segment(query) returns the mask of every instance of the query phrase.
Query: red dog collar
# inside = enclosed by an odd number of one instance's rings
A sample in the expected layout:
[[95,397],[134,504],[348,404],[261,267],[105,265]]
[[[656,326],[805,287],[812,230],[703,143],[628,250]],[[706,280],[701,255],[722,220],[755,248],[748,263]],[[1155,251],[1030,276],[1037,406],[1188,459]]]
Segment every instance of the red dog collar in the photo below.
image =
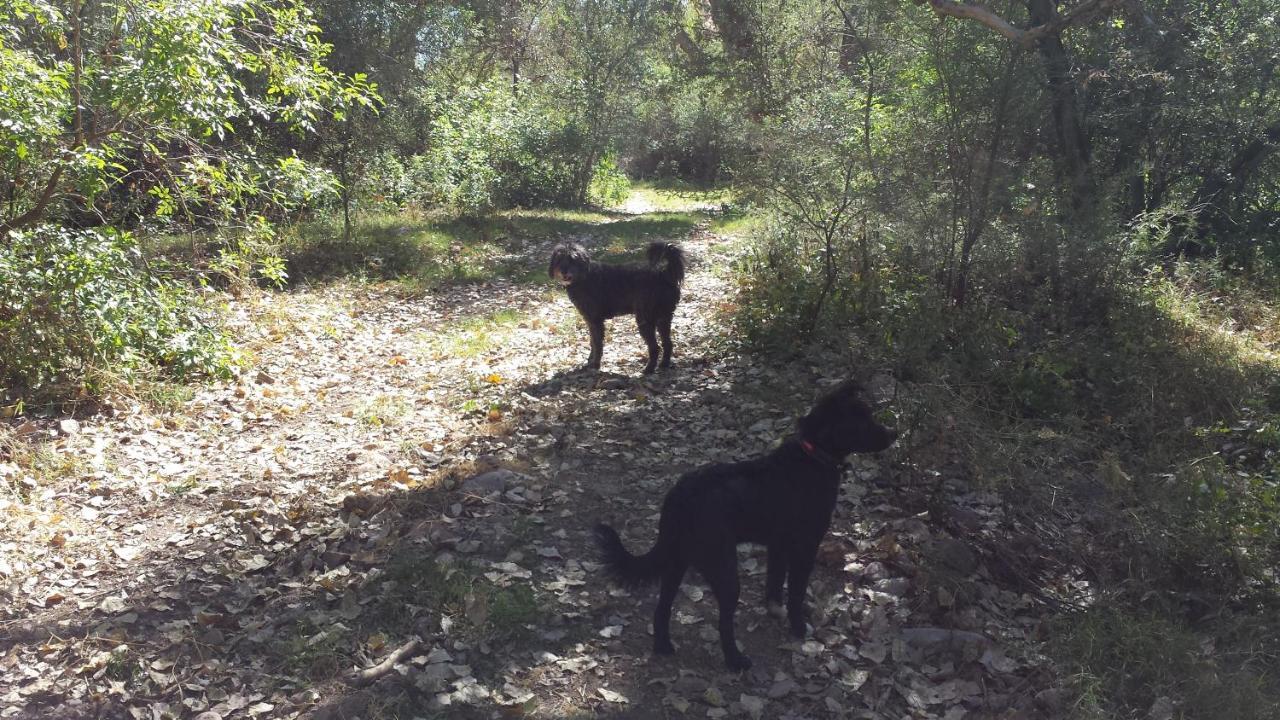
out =
[[799,444],[802,450],[810,457],[822,463],[838,468],[842,466],[842,462],[819,448],[810,441],[800,437]]

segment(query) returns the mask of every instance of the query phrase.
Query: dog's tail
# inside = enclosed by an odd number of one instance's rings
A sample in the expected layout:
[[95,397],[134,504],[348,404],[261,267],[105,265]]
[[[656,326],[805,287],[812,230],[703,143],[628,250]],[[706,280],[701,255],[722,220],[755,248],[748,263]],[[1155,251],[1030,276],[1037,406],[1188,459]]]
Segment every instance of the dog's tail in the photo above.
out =
[[679,246],[673,243],[653,242],[648,246],[647,255],[648,261],[651,267],[659,272],[660,276],[672,284],[678,285],[682,282],[685,272],[685,265],[683,252]]
[[625,548],[616,530],[602,523],[595,526],[595,539],[601,553],[604,565],[612,577],[622,585],[631,586],[640,586],[658,578],[663,568],[667,565],[670,540],[665,541],[660,531],[657,543],[646,554],[635,556]]

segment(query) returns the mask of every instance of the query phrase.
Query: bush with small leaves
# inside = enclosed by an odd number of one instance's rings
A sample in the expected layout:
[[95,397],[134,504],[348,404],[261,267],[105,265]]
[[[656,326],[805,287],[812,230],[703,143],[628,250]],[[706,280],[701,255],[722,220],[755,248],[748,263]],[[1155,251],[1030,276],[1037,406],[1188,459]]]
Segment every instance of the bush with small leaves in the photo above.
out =
[[97,367],[128,371],[156,367],[173,376],[227,373],[233,358],[228,343],[205,318],[198,298],[189,287],[161,278],[154,268],[146,267],[131,235],[109,230],[71,230],[42,225],[32,230],[15,232],[0,247],[0,381],[21,393],[39,393],[89,384],[89,371]]

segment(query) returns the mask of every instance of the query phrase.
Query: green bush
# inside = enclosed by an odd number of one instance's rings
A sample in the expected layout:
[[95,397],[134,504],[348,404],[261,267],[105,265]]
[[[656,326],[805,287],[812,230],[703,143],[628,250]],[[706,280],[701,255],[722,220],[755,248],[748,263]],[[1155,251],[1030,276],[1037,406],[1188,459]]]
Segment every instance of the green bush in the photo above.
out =
[[514,99],[505,83],[491,83],[438,98],[438,113],[431,125],[428,151],[405,162],[382,158],[373,164],[374,186],[384,189],[379,194],[399,204],[444,205],[464,215],[478,216],[500,208],[575,205],[588,201],[605,204],[622,200],[630,186],[610,153],[593,163],[584,126],[579,120],[554,107],[529,98]]
[[728,179],[732,175],[730,165],[746,150],[746,123],[741,120],[740,109],[722,85],[709,77],[693,78],[675,75],[639,107],[640,117],[632,146],[628,148],[629,167],[643,177],[674,177],[700,184],[714,183]]
[[604,206],[616,205],[626,200],[631,191],[631,184],[628,178],[617,166],[615,157],[610,155],[598,162],[594,170],[588,190],[588,200],[594,204]]
[[1263,653],[1258,652],[1258,627],[1190,627],[1183,620],[1148,610],[1128,611],[1104,603],[1054,621],[1049,628],[1055,655],[1064,658],[1079,697],[1073,715],[1082,719],[1148,717],[1155,702],[1162,700],[1176,708],[1175,717],[1185,720],[1259,720],[1276,717],[1277,706],[1274,684],[1268,677]]
[[511,122],[512,138],[506,155],[498,160],[502,177],[501,196],[505,207],[538,207],[579,204],[583,198],[577,197],[578,172],[584,161],[582,157],[586,136],[580,124],[554,109],[528,103],[517,108]]
[[0,249],[0,381],[21,391],[39,392],[53,387],[87,383],[87,372],[93,368],[135,370],[154,365],[177,377],[200,373],[219,374],[227,371],[231,358],[227,342],[201,317],[198,300],[188,287],[157,278],[145,265],[132,237],[127,233],[102,230],[72,230],[43,226],[30,231],[12,233]]

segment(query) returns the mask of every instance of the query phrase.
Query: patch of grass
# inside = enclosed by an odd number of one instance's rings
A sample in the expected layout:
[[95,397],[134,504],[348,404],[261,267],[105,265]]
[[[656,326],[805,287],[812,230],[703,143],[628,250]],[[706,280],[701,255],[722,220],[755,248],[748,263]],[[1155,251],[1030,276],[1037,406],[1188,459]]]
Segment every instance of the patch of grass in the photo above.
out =
[[1174,717],[1184,720],[1260,720],[1277,717],[1280,707],[1280,688],[1274,679],[1276,657],[1266,658],[1253,643],[1238,644],[1221,635],[1198,634],[1177,620],[1154,611],[1128,611],[1112,607],[1097,607],[1060,621],[1054,629],[1056,655],[1067,659],[1078,699],[1074,715],[1079,718],[1145,717],[1156,701],[1167,697],[1175,709]]
[[398,424],[413,411],[413,406],[407,399],[396,395],[380,394],[365,402],[357,412],[358,419],[366,425],[373,427],[393,426]]
[[0,427],[0,462],[10,462],[19,469],[17,476],[4,476],[5,485],[12,496],[24,503],[29,502],[33,493],[38,489],[82,474],[84,467],[81,459],[69,453],[61,452],[51,444],[40,442],[32,442],[14,437]]
[[199,487],[199,482],[193,477],[189,476],[179,480],[165,485],[165,490],[172,495],[178,497],[182,496]]
[[738,213],[726,213],[716,217],[711,221],[710,230],[718,235],[731,236],[746,236],[758,230],[761,226],[762,221],[759,215],[747,213]]
[[306,621],[300,621],[292,626],[289,633],[276,644],[275,651],[287,672],[315,681],[327,679],[344,669],[349,662],[345,652],[352,644],[349,629],[339,624],[328,624],[324,627],[317,627]]
[[661,212],[704,212],[717,209],[732,202],[732,193],[728,188],[702,187],[677,180],[663,180],[634,182],[628,202],[634,203],[639,202]]
[[637,256],[632,254],[652,241],[669,241],[674,242],[682,240],[695,228],[699,219],[696,215],[684,212],[662,212],[636,216],[625,216],[621,219],[592,229],[591,234],[599,238],[610,255],[598,257],[605,260],[615,261],[627,258],[635,260]]
[[397,281],[412,291],[426,291],[446,283],[483,281],[498,278],[531,284],[546,283],[544,248],[547,243],[565,238],[594,237],[593,245],[603,245],[617,254],[654,240],[680,240],[699,222],[695,209],[683,210],[679,204],[667,203],[673,210],[640,215],[589,209],[520,209],[498,212],[482,219],[458,219],[436,213],[369,213],[356,216],[351,241],[343,240],[341,223],[332,217],[300,225],[285,236],[281,248],[292,283],[331,281],[342,277]]
[[408,631],[422,611],[451,618],[453,622],[451,633],[473,639],[500,642],[518,639],[528,633],[527,626],[537,622],[540,612],[536,594],[527,584],[519,583],[501,587],[488,581],[479,569],[466,564],[444,567],[431,558],[418,553],[400,553],[388,563],[378,600],[369,605],[365,615],[374,626],[391,634]]
[[195,388],[188,384],[181,384],[169,381],[158,380],[156,381],[143,381],[135,383],[133,389],[134,394],[149,406],[158,411],[166,413],[177,413],[195,397]]
[[349,242],[344,239],[341,221],[327,219],[300,225],[285,237],[280,251],[287,262],[291,282],[325,281],[341,277],[360,277],[387,280],[401,280],[413,286],[430,288],[446,282],[475,281],[492,277],[496,269],[494,258],[502,254],[505,237],[503,227],[490,221],[467,221],[405,211],[401,213],[374,213],[359,215],[353,225],[353,236]]
[[462,358],[471,358],[478,357],[498,347],[507,336],[525,319],[525,315],[515,310],[501,310],[490,314],[464,319],[445,329],[439,336],[429,339],[437,351],[448,356]]
[[527,626],[535,624],[539,619],[541,614],[536,595],[527,584],[514,584],[507,587],[489,589],[489,604],[490,608],[485,637],[491,640],[506,640],[524,636],[528,631]]
[[127,682],[139,676],[143,672],[138,656],[126,645],[122,644],[115,647],[111,652],[103,669],[105,676],[120,682]]

